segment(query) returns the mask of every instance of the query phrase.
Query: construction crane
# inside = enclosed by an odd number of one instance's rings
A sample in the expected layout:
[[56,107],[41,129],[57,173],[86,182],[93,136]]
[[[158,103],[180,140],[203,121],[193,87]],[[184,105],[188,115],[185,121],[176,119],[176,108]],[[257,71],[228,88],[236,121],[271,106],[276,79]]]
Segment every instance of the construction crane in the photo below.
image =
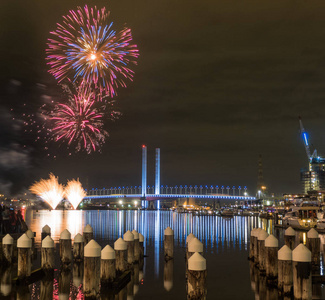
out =
[[308,139],[308,135],[303,126],[302,120],[300,115],[299,117],[300,131],[304,144],[308,160],[311,162],[313,158],[317,158],[317,150],[315,149],[312,155],[311,155],[309,143]]

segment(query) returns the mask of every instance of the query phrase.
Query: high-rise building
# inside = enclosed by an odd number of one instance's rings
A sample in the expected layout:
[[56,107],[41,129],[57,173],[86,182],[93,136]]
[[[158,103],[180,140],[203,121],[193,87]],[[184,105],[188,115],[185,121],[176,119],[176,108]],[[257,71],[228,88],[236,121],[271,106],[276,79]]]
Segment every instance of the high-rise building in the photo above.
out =
[[302,189],[305,194],[309,192],[314,191],[324,192],[325,190],[325,159],[321,157],[315,157],[310,160],[309,167],[308,169],[302,169],[301,172],[301,177]]

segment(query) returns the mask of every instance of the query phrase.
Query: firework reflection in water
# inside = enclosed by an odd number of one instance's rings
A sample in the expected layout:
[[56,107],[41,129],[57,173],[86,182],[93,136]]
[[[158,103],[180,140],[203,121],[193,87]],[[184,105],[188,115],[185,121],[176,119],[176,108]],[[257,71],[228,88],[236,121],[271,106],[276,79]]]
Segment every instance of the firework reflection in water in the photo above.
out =
[[52,207],[54,210],[63,198],[64,194],[64,189],[63,185],[59,184],[58,179],[58,177],[55,177],[52,173],[50,174],[49,175],[49,179],[41,179],[40,181],[36,182],[31,186],[29,190],[41,198]]
[[69,180],[65,188],[65,195],[66,199],[70,202],[74,209],[76,209],[85,196],[87,195],[80,182],[78,178],[77,180]]

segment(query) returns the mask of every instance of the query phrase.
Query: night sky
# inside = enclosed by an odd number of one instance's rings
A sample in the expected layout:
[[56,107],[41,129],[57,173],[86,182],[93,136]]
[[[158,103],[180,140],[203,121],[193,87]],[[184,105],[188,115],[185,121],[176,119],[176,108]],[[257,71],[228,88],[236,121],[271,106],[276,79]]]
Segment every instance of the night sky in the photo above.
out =
[[[307,166],[307,158],[299,133],[298,115],[302,116],[304,125],[320,155],[325,155],[325,2],[321,0],[312,1],[272,0],[259,1],[237,0],[176,1],[172,0],[152,1],[147,0],[79,1],[1,0],[0,5],[0,125],[0,192],[14,195],[25,191],[32,182],[53,172],[64,184],[67,179],[79,177],[84,186],[100,188],[121,185],[141,185],[141,144],[148,145],[148,184],[154,185],[154,148],[161,147],[161,184],[166,185],[195,184],[247,186],[250,194],[255,194],[256,190],[259,153],[263,158],[265,186],[273,193],[300,192],[300,168]],[[56,159],[47,157],[39,144],[34,142],[34,136],[22,133],[24,129],[17,115],[23,111],[35,113],[44,100],[58,95],[61,89],[49,73],[45,60],[46,40],[68,10],[85,4],[103,6],[111,11],[111,19],[118,29],[125,24],[132,29],[133,38],[140,51],[134,82],[128,82],[128,88],[118,90],[117,105],[123,115],[118,121],[105,123],[110,135],[100,154],[70,153],[64,145],[53,144],[51,151],[55,153]]]

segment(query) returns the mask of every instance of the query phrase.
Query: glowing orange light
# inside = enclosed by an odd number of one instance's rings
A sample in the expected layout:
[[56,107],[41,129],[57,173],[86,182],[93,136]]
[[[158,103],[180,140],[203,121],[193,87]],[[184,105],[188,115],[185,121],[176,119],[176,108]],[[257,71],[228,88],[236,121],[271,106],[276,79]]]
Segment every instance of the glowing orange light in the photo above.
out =
[[95,54],[91,54],[90,57],[91,60],[96,60],[96,58],[97,58]]
[[145,148],[147,146],[143,145],[142,144],[142,148]]

